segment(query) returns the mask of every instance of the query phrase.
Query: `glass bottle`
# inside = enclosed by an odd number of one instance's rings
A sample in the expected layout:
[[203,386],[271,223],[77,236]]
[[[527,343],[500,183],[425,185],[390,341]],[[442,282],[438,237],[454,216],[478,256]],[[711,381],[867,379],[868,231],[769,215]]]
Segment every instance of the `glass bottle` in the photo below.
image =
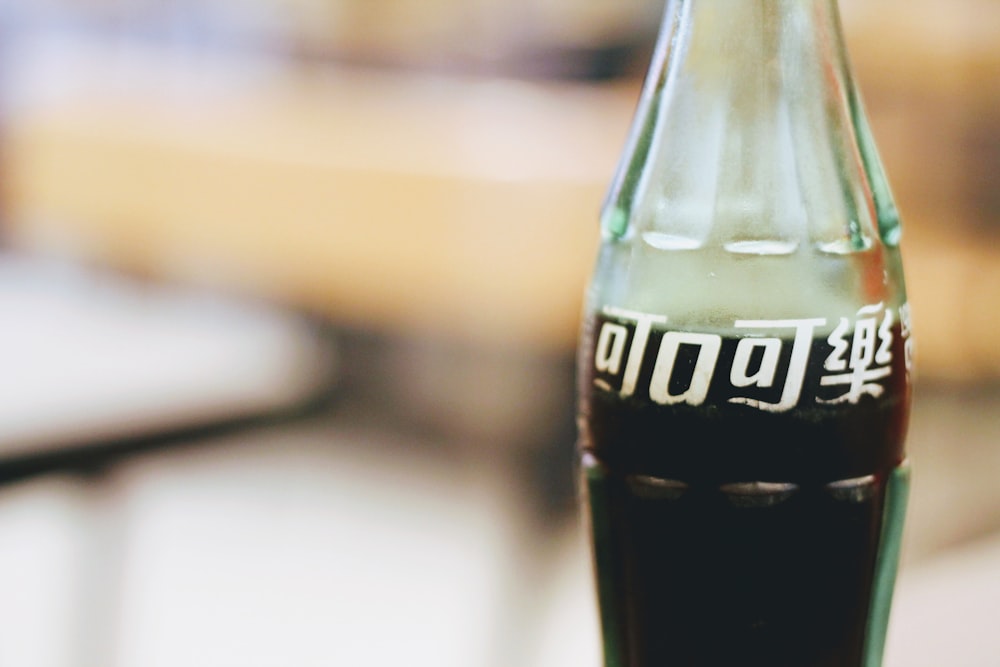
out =
[[896,567],[909,479],[904,446],[910,399],[910,322],[899,253],[900,224],[849,68],[836,0],[669,0],[626,150],[602,213],[602,245],[587,296],[579,360],[579,454],[594,551],[606,667],[876,667],[880,664]]

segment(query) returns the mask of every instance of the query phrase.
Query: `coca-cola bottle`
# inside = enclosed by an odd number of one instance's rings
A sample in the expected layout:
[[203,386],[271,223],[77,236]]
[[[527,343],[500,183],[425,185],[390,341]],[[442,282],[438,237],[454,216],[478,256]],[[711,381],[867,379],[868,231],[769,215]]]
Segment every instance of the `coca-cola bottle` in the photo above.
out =
[[880,665],[898,556],[909,477],[903,448],[910,400],[910,321],[899,253],[899,221],[848,65],[836,0],[670,0],[626,150],[603,211],[601,248],[587,298],[579,360],[580,452],[585,507],[593,541],[606,666],[611,667],[874,667]]

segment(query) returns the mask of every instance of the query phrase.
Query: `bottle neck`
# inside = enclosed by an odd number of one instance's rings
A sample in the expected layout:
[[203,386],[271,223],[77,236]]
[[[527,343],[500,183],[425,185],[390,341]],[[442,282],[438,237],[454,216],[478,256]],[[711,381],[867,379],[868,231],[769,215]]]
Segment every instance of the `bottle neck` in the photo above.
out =
[[670,249],[695,249],[711,243],[756,254],[790,252],[810,243],[824,252],[846,254],[869,249],[878,236],[878,220],[866,163],[879,163],[859,141],[854,119],[861,116],[845,52],[836,0],[670,0],[666,8],[659,40],[626,153],[605,208],[604,231],[611,238],[646,233]]

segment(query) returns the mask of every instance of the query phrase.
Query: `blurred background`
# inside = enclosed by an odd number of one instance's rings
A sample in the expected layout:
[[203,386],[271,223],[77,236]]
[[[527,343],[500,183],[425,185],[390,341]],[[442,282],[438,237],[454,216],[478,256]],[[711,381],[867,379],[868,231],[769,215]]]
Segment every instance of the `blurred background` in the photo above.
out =
[[[587,556],[575,513],[573,469],[573,353],[582,292],[597,242],[597,211],[625,136],[663,6],[655,0],[8,0],[0,3],[0,639],[0,665],[35,667],[202,665],[427,665],[460,667],[598,665],[598,647]],[[904,251],[919,343],[919,378],[910,442],[916,477],[888,658],[889,667],[998,665],[1000,640],[992,629],[1000,609],[1000,349],[995,343],[1000,254],[1000,5],[990,0],[841,0],[848,42],[872,124],[905,218]]]

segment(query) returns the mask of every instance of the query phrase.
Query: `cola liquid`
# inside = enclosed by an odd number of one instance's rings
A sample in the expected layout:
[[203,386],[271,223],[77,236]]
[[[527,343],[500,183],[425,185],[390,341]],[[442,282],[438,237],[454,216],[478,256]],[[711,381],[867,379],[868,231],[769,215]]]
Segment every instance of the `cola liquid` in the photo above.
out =
[[[770,345],[770,363],[764,359],[768,344],[742,343],[757,354],[738,356],[743,337],[721,333],[704,344],[662,345],[666,329],[651,329],[646,340],[638,340],[636,324],[599,314],[587,324],[581,351],[581,458],[595,551],[607,665],[636,667],[842,667],[863,664],[889,478],[901,463],[909,398],[906,365],[907,337],[891,314],[882,316],[880,356],[874,353],[874,336],[856,337],[849,328],[831,339],[829,327],[816,326],[809,340],[786,338]],[[806,362],[794,408],[779,405],[796,373],[793,360],[796,341]],[[636,343],[644,344],[638,374],[629,382],[625,368]],[[620,341],[600,337],[605,324],[617,325]],[[708,368],[711,372],[695,396],[689,391]],[[664,377],[662,354],[671,354],[672,371]],[[618,353],[614,363],[607,363],[610,349]]]

